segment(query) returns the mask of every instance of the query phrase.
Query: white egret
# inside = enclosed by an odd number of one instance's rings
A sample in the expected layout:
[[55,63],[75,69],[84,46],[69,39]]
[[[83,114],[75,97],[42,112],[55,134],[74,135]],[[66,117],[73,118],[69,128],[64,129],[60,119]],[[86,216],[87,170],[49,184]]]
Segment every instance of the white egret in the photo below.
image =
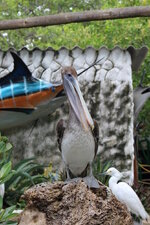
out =
[[145,210],[139,198],[135,192],[127,183],[123,182],[117,182],[124,176],[118,170],[112,167],[113,168],[109,168],[105,173],[107,175],[111,176],[111,178],[109,180],[109,187],[112,191],[112,192],[119,201],[126,205],[129,211],[137,216],[139,216],[143,219],[148,220],[149,216],[147,212]]

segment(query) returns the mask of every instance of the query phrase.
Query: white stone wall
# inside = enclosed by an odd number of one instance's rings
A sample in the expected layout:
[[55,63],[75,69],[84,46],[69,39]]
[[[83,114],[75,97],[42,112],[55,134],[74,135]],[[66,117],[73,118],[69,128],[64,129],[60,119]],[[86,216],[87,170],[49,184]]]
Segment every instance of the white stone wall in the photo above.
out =
[[[131,67],[132,63],[131,56],[127,50],[123,50],[117,47],[112,50],[103,47],[98,50],[90,47],[84,50],[76,47],[72,50],[61,48],[58,52],[50,48],[44,51],[37,49],[30,51],[23,49],[18,53],[35,77],[40,77],[45,80],[51,82],[61,81],[60,71],[62,66],[74,66],[78,73],[100,59],[102,59],[99,63],[88,70],[79,77],[80,86],[92,117],[99,122],[100,134],[99,152],[103,160],[113,160],[113,166],[120,166],[124,169],[131,167],[131,156],[133,153],[133,103],[132,72]],[[9,136],[14,146],[14,155],[15,161],[21,158],[31,157],[33,156],[37,157],[39,161],[46,163],[53,162],[60,165],[60,154],[57,146],[55,129],[59,118],[68,118],[68,107],[66,101],[62,107],[58,109],[52,114],[42,119],[40,119],[30,136],[31,124],[30,124],[23,128],[15,129],[4,133]],[[9,52],[6,53],[0,52],[0,78],[13,70],[13,60]]]

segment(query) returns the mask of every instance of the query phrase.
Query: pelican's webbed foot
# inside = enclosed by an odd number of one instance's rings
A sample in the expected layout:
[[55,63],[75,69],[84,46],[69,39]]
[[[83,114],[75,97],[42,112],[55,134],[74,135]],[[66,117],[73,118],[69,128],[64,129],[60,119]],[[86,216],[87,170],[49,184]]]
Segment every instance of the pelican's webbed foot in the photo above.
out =
[[92,162],[90,162],[89,165],[90,171],[89,176],[84,177],[83,179],[85,183],[86,183],[89,188],[100,188],[100,186],[97,179],[93,176],[92,166]]
[[83,178],[84,182],[86,183],[89,188],[99,188],[100,186],[97,179],[93,176],[87,176]]

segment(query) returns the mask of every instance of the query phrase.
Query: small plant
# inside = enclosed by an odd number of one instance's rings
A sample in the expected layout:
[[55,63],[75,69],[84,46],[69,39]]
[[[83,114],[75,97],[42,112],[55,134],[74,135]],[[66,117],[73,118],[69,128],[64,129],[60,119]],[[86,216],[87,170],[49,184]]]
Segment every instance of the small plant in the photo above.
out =
[[11,152],[12,146],[8,141],[8,139],[0,134],[0,171],[0,224],[7,225],[13,225],[18,224],[14,221],[10,221],[18,214],[14,213],[16,206],[12,206],[4,209],[3,206],[3,199],[5,191],[5,182],[7,182],[13,175],[15,171],[14,171],[10,168],[12,167],[10,159],[11,157]]
[[24,192],[26,190],[35,184],[40,183],[44,181],[47,181],[47,178],[43,175],[44,171],[44,167],[38,163],[32,158],[23,160],[16,165],[15,165],[12,170],[11,156],[12,158],[12,146],[9,142],[7,137],[3,136],[2,137],[0,133],[0,224],[7,225],[16,225],[15,219],[17,219],[16,215],[18,215],[14,210],[18,208],[24,208],[25,204],[24,202],[20,201],[20,197]]
[[9,162],[11,160],[12,152],[12,146],[9,142],[7,137],[3,136],[2,137],[0,132],[0,168],[5,164]]
[[145,137],[138,139],[138,154],[139,170],[139,180],[146,184],[149,184],[150,186],[150,150],[149,152],[150,146],[150,142],[149,138],[143,138]]
[[3,165],[0,170],[0,185],[2,185],[3,184],[11,178],[15,172],[16,171],[11,170],[11,161],[9,161],[9,162]]
[[107,186],[108,186],[108,182],[109,178],[110,177],[106,176],[101,175],[102,173],[107,171],[109,167],[113,166],[112,165],[112,161],[108,161],[104,163],[101,162],[100,155],[98,155],[95,160],[93,167],[93,170],[94,176],[104,184]]
[[15,213],[14,214],[14,210],[16,209],[16,206],[13,206],[3,209],[3,199],[0,195],[0,224],[7,225],[17,225],[17,222],[13,219],[19,214]]
[[43,166],[36,162],[34,158],[29,158],[31,159],[27,159],[23,160],[20,162],[13,168],[15,172],[13,174],[10,178],[5,184],[5,204],[10,206],[16,204],[19,202],[20,196],[28,189],[32,186],[39,183],[47,181],[47,178],[43,175],[44,171],[44,170]]
[[53,183],[53,182],[61,180],[61,176],[57,171],[55,172],[53,171],[53,167],[51,162],[49,165],[49,166],[44,169],[44,176],[47,177],[48,180]]

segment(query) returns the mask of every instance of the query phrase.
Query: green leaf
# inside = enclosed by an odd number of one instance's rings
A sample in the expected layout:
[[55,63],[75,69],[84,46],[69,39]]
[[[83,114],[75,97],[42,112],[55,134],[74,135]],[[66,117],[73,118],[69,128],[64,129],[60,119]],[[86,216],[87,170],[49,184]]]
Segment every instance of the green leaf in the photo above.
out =
[[0,211],[3,207],[3,199],[1,195],[0,198]]
[[4,151],[6,147],[6,143],[3,141],[1,141],[0,144],[0,153],[4,152]]
[[12,149],[12,145],[9,143],[7,143],[6,146],[6,151],[10,151],[8,150]]
[[17,225],[19,223],[12,221],[8,221],[2,224],[3,225]]
[[[16,208],[16,206],[11,206],[7,208],[6,207],[3,217],[3,221],[5,218],[5,220],[11,217],[11,219],[14,215],[13,212]],[[15,214],[15,216],[16,216],[16,215]]]
[[3,210],[2,208],[0,211],[0,221],[2,221],[3,220],[3,216],[5,212],[4,208]]
[[2,184],[9,180],[9,178],[10,180],[12,176],[13,177],[14,172],[11,171],[8,175],[0,179],[0,184]]
[[8,174],[11,170],[11,161],[10,161],[7,163],[1,168],[0,173],[0,180],[7,176]]

